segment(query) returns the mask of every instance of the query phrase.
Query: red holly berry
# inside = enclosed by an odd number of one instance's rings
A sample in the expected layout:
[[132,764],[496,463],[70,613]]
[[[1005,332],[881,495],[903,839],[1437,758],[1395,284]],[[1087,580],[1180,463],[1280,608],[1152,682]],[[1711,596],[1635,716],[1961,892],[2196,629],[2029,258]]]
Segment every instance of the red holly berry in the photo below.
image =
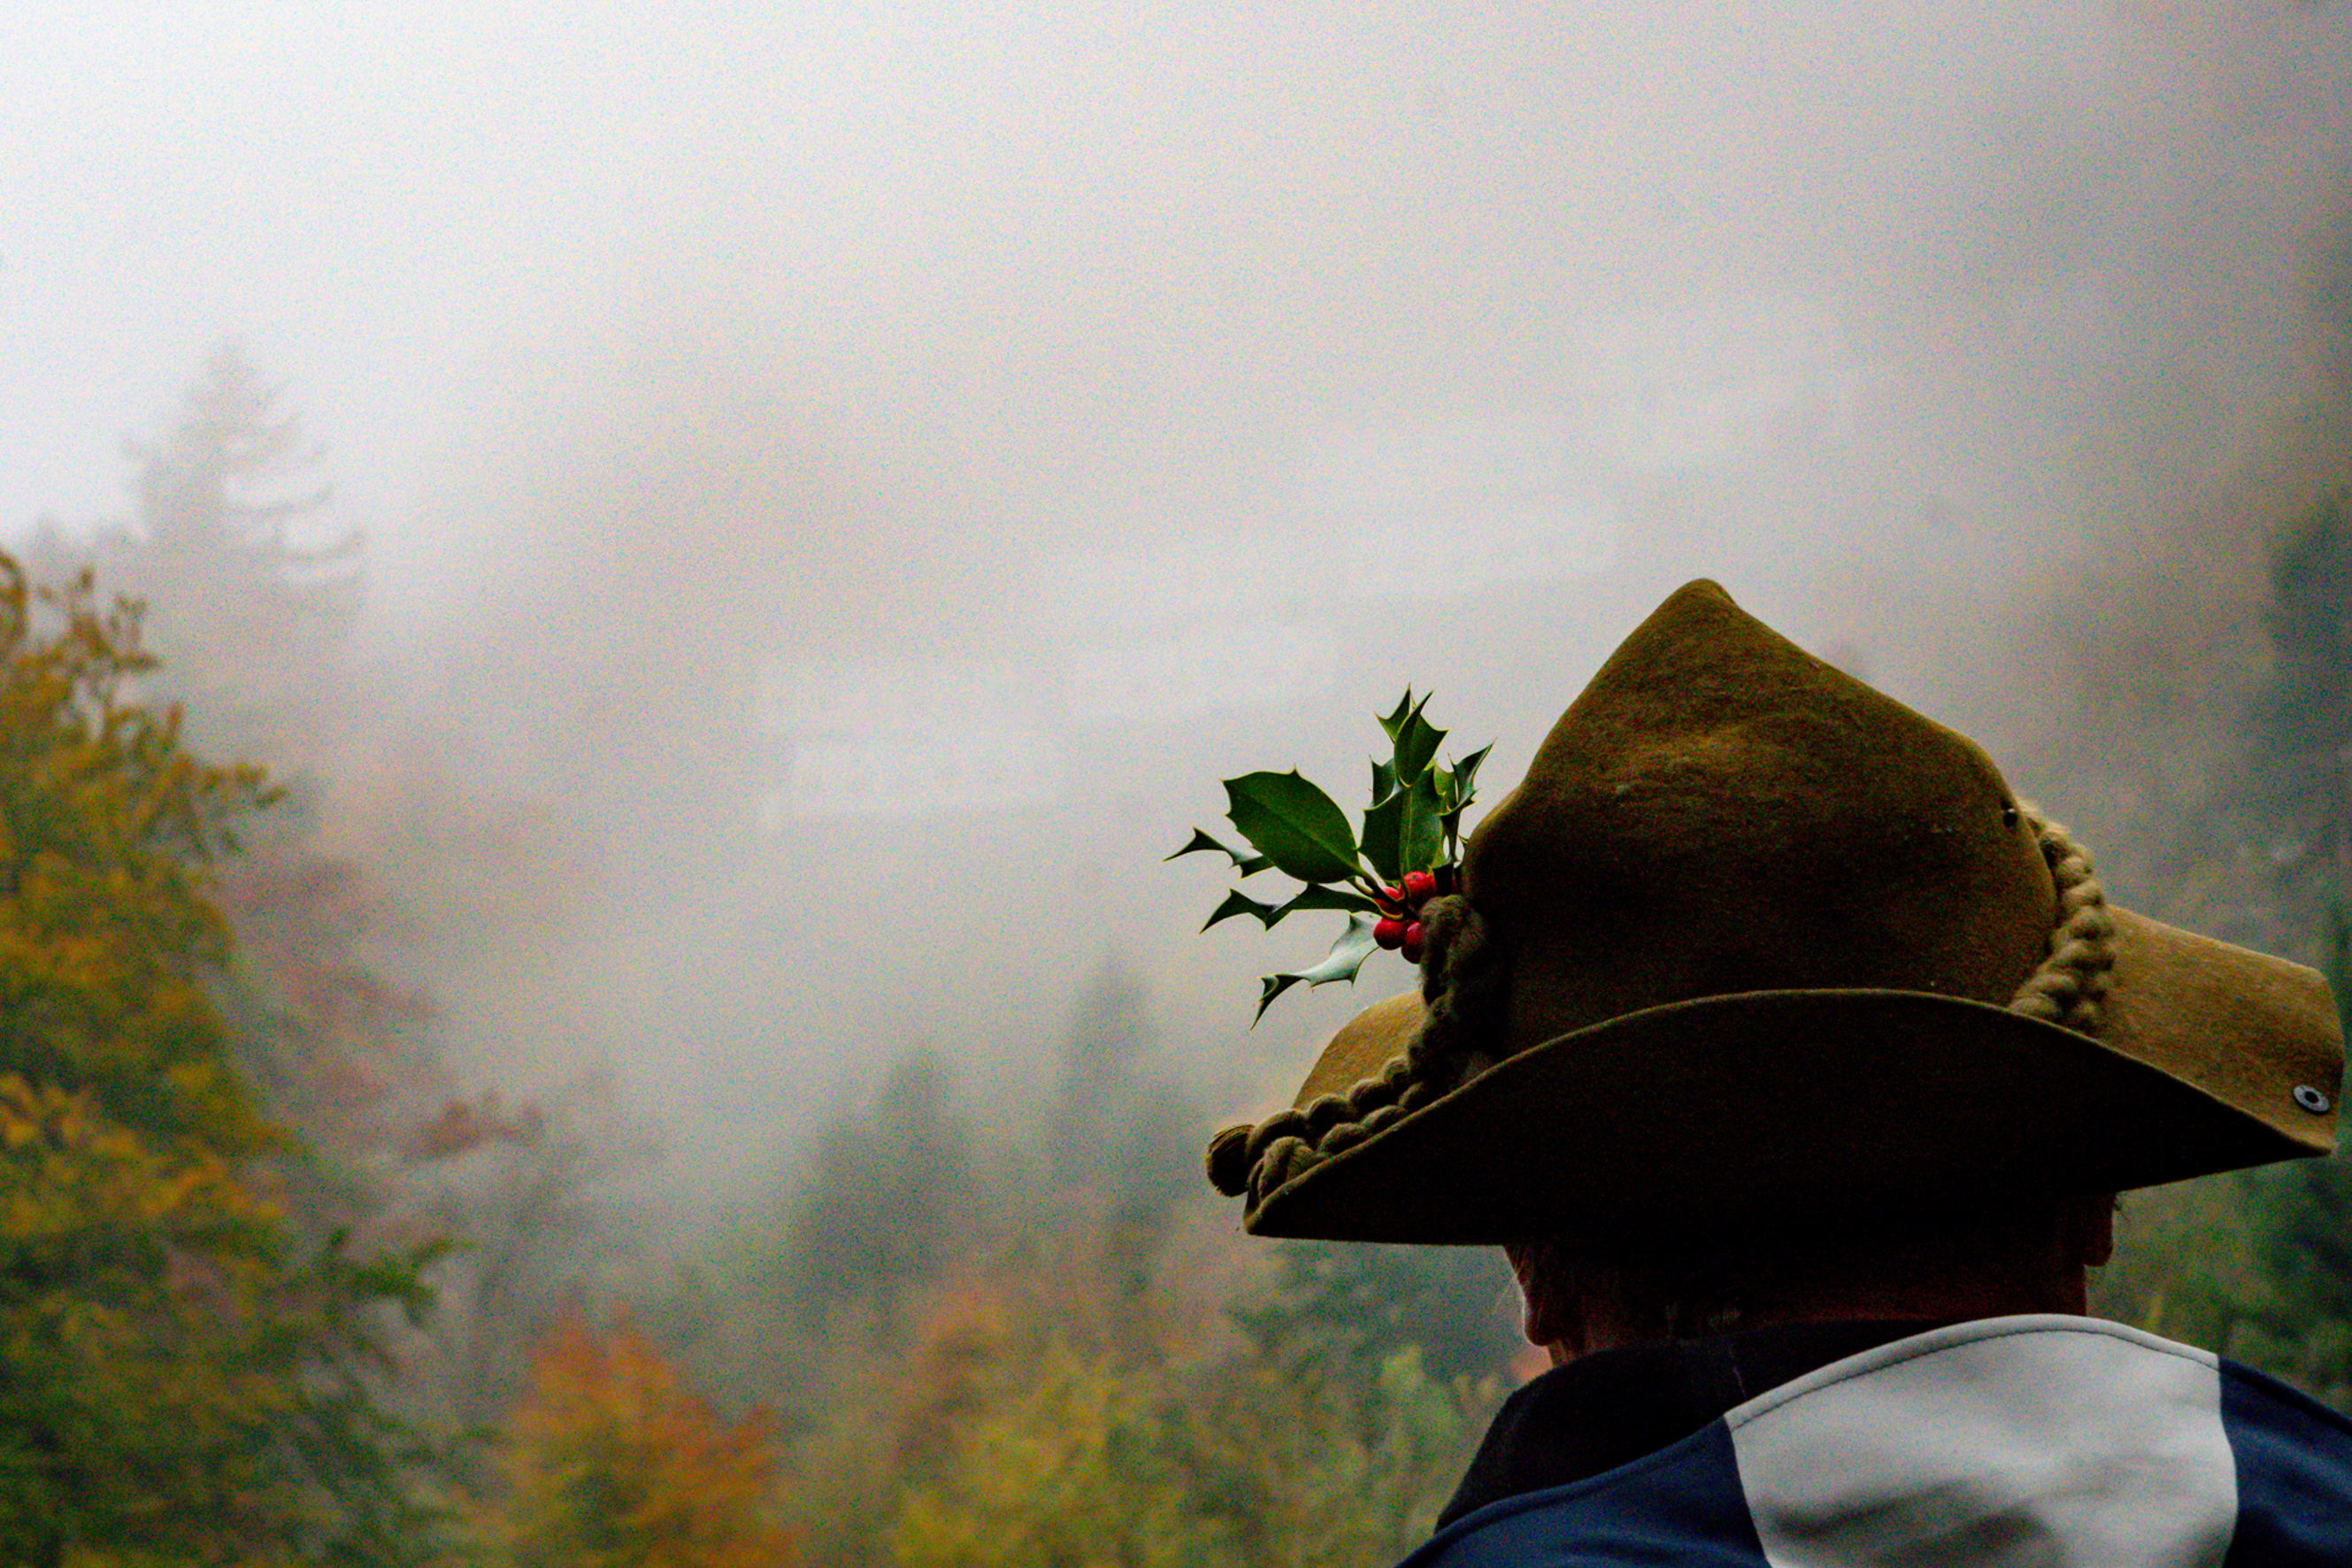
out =
[[1408,940],[1408,922],[1400,919],[1390,918],[1378,921],[1373,929],[1374,941],[1381,948],[1393,950],[1404,946]]
[[1424,929],[1422,921],[1414,921],[1405,925],[1402,939],[1402,954],[1410,963],[1418,963],[1421,960],[1423,948]]
[[1402,892],[1405,902],[1417,909],[1436,892],[1436,878],[1429,872],[1417,870],[1405,875],[1402,883]]

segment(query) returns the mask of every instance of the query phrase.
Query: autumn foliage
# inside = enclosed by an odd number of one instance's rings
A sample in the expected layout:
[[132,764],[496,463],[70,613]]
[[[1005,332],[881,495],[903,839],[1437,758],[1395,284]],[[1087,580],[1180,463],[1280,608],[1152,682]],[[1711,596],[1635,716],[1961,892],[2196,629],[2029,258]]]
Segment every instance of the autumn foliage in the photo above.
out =
[[271,1163],[293,1145],[262,1117],[232,1059],[230,1028],[215,999],[235,946],[211,883],[242,822],[272,797],[257,769],[211,765],[183,744],[177,712],[141,700],[156,661],[142,649],[138,605],[99,603],[88,574],[62,587],[36,588],[14,559],[0,554],[0,1557],[32,1563],[415,1563],[432,1553],[434,1508],[409,1484],[419,1443],[373,1400],[387,1310],[422,1308],[421,1254],[354,1262],[338,1239],[306,1249],[285,1224]]
[[626,1320],[599,1333],[576,1311],[561,1320],[536,1351],[527,1394],[510,1415],[497,1468],[504,1495],[482,1515],[482,1536],[502,1561],[524,1568],[782,1568],[797,1561],[790,1542],[767,1521],[775,1436],[771,1419],[758,1409],[731,1423],[719,1416]]

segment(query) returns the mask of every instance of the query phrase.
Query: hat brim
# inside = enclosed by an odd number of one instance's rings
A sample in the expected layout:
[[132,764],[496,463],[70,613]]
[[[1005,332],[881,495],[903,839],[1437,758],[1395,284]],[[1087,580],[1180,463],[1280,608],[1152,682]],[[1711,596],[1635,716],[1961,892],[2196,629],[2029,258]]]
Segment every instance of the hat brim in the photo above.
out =
[[[2116,910],[2119,941],[2111,1028],[2099,1039],[1977,1001],[1903,990],[1769,990],[1672,1003],[1612,1018],[1529,1048],[1284,1184],[1248,1215],[1255,1235],[1402,1243],[1484,1244],[1575,1230],[1722,1228],[1764,1214],[1852,1214],[1891,1205],[1965,1205],[2004,1194],[2115,1192],[2331,1150],[2339,1058],[2333,1005],[2313,972]],[[2268,1026],[2244,1014],[2258,991],[2327,1037],[2307,1068],[2289,1063],[2281,1081],[2201,1087],[2179,1069],[2233,1055],[2195,1037],[2200,1026],[2224,1034]],[[2315,1112],[2291,1098],[2305,1084],[2325,1094]]]

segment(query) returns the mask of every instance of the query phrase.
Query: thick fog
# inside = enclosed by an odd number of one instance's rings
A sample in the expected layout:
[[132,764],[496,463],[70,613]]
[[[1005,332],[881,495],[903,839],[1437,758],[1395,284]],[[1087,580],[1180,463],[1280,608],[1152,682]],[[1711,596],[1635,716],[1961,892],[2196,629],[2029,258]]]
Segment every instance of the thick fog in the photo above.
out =
[[977,1089],[1034,1086],[1086,977],[1116,957],[1149,982],[1168,1049],[1211,1099],[1239,1107],[1272,1090],[1351,1009],[1408,984],[1403,967],[1281,1003],[1253,1033],[1254,975],[1314,955],[1328,931],[1197,927],[1220,888],[1209,864],[1159,858],[1221,810],[1220,776],[1297,763],[1354,804],[1380,710],[1412,682],[1502,790],[1606,650],[1678,582],[1710,574],[1780,629],[1975,734],[2063,812],[2071,757],[2130,743],[2136,704],[2225,645],[2259,656],[2255,606],[2270,529],[2352,468],[2343,417],[2352,251],[2352,15],[2273,1],[1992,5],[1024,7],[19,5],[0,20],[8,230],[0,242],[0,522],[86,528],[127,512],[122,437],[166,427],[209,345],[234,336],[303,415],[337,494],[320,526],[365,532],[371,581],[355,700],[293,759],[331,779],[331,831],[366,853],[373,789],[432,758],[528,829],[406,855],[384,872],[431,916],[383,936],[385,966],[434,991],[484,1079],[531,1090],[608,1062],[626,1110],[657,1131],[676,1192],[724,1194],[917,1041],[942,1048]]

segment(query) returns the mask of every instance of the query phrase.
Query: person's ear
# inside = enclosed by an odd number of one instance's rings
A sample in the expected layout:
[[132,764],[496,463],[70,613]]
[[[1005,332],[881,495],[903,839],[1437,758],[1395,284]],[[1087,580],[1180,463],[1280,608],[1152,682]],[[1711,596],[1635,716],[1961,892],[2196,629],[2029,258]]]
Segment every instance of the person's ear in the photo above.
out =
[[1570,1336],[1571,1324],[1565,1321],[1566,1316],[1554,1293],[1547,1291],[1525,1296],[1527,1305],[1523,1331],[1529,1342],[1538,1346],[1548,1346],[1567,1342]]
[[2084,1196],[2069,1200],[2063,1215],[2063,1240],[2073,1265],[2086,1268],[2102,1267],[2111,1260],[2114,1251],[2114,1218],[2119,1204],[2114,1194]]
[[1565,1340],[1570,1325],[1563,1321],[1564,1303],[1559,1300],[1559,1293],[1536,1262],[1536,1253],[1517,1247],[1506,1247],[1523,1301],[1523,1332],[1531,1344],[1547,1347]]

